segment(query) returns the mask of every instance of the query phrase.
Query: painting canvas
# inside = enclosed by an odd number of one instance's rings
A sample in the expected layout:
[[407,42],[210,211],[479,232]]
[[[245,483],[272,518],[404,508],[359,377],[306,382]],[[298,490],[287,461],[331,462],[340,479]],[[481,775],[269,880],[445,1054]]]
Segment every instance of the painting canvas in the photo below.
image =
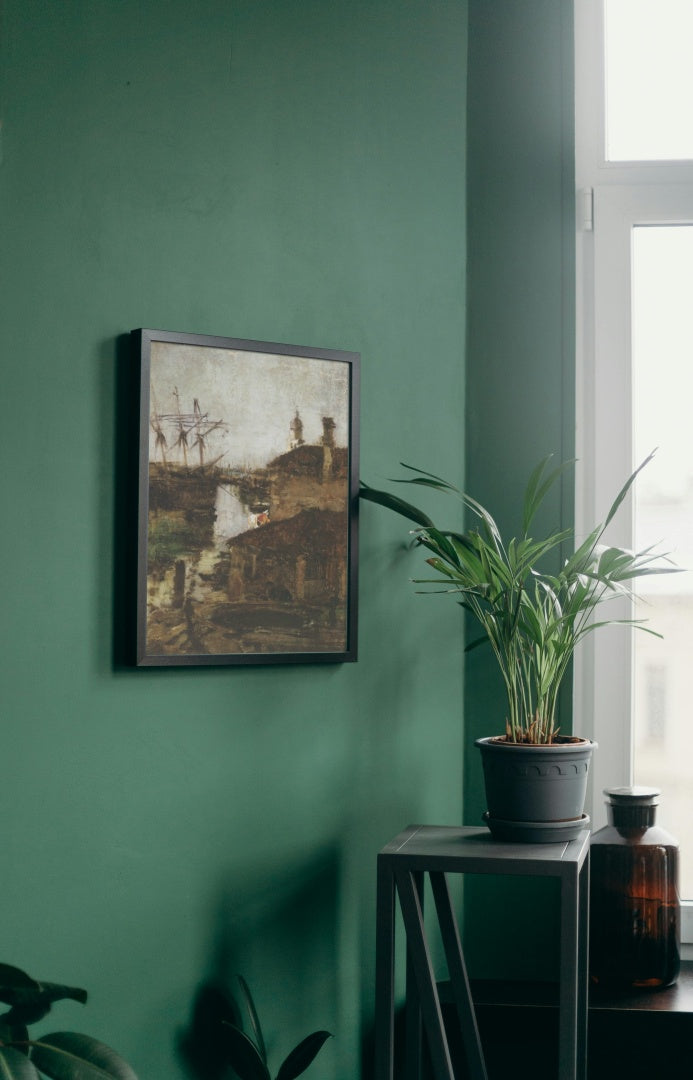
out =
[[358,354],[143,329],[132,333],[141,367],[140,493],[137,662],[142,665],[343,661],[356,659],[356,614],[357,400]]

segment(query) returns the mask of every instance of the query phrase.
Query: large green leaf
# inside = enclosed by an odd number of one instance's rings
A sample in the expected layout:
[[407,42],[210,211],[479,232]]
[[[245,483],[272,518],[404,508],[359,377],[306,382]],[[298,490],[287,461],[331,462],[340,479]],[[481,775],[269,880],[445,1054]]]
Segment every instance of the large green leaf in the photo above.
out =
[[17,1049],[5,1046],[0,1046],[0,1080],[40,1080],[38,1072],[27,1056]]
[[0,1019],[0,1046],[8,1046],[13,1045],[24,1053],[28,1055],[29,1049],[29,1035],[27,1027],[21,1024],[7,1024],[7,1017],[10,1014],[4,1014]]
[[240,1080],[270,1080],[270,1076],[267,1066],[254,1042],[242,1031],[238,1028],[225,1022],[223,1026],[227,1062],[237,1074]]
[[35,980],[22,970],[7,964],[0,964],[0,1001],[7,1003],[11,1008],[5,1016],[5,1022],[13,1025],[34,1023],[43,1018],[49,1012],[53,1002],[65,999],[73,999],[85,1004],[88,993],[83,989]]
[[276,1080],[293,1080],[305,1071],[314,1059],[326,1040],[331,1037],[331,1033],[326,1031],[317,1031],[308,1036],[296,1047],[290,1053],[280,1067]]
[[40,1071],[55,1080],[137,1080],[136,1075],[127,1062],[111,1048],[88,1036],[72,1032],[56,1032],[42,1037],[32,1043],[31,1059]]
[[22,970],[10,965],[4,963],[0,963],[0,991],[32,988],[35,989],[39,987],[39,983]]

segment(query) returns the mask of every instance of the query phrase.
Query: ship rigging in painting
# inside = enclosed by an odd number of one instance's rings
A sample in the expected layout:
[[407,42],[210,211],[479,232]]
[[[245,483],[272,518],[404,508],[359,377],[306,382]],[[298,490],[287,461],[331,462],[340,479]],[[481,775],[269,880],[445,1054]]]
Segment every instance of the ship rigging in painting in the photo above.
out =
[[178,386],[173,386],[172,396],[176,409],[168,413],[159,410],[153,385],[150,423],[153,439],[149,471],[150,495],[150,509],[203,509],[213,503],[219,476],[218,465],[227,453],[224,449],[209,458],[208,452],[210,436],[214,433],[223,434],[229,430],[222,419],[210,419],[208,412],[202,412],[197,396],[193,400],[192,412],[182,412]]
[[[193,400],[193,413],[182,413],[180,406],[180,396],[177,385],[173,387],[173,395],[177,407],[175,412],[169,413],[158,412],[153,386],[152,399],[153,408],[150,423],[155,436],[155,447],[154,462],[158,454],[163,465],[171,464],[171,454],[177,454],[186,468],[190,465],[188,454],[197,451],[199,456],[198,466],[213,465],[223,457],[223,453],[219,454],[214,460],[205,462],[208,438],[214,432],[226,428],[223,420],[210,420],[208,412],[202,413],[197,396]],[[169,432],[168,439],[166,432],[167,428]]]
[[148,448],[141,507],[146,515],[146,547],[141,548],[139,663],[234,663],[305,659],[352,659],[350,609],[351,500],[356,487],[351,454],[351,362],[326,358],[197,345],[195,337],[166,335],[166,341],[151,341],[142,444]]

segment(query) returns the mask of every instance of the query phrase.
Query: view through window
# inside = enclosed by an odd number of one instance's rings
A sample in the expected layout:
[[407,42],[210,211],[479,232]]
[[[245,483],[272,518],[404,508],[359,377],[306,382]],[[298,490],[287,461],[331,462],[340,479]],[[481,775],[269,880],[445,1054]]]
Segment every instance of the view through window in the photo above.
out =
[[693,751],[693,730],[690,723],[693,686],[693,418],[690,413],[693,396],[693,225],[635,227],[632,237],[632,286],[633,442],[636,463],[657,446],[656,456],[637,480],[635,500],[635,546],[639,549],[652,545],[670,550],[677,565],[688,569],[681,573],[646,579],[637,590],[643,601],[634,613],[663,635],[661,640],[641,631],[634,634],[634,782],[660,787],[666,800],[668,820],[674,821],[684,854],[681,885],[683,896],[693,897]]
[[691,108],[693,104],[693,65],[690,58],[690,49],[693,38],[693,0],[607,0],[604,14],[606,94],[606,158],[610,161],[645,160],[672,160],[693,158],[693,125],[691,121]]
[[666,550],[683,572],[641,582],[637,591],[642,600],[633,613],[663,637],[634,631],[630,647],[625,634],[607,631],[584,657],[576,685],[576,707],[592,718],[600,752],[595,755],[593,817],[598,825],[603,819],[601,788],[633,782],[661,788],[660,822],[681,840],[684,940],[693,943],[693,770],[685,759],[693,740],[689,703],[693,686],[693,373],[693,70],[689,47],[693,36],[693,0],[576,0],[576,174],[582,228],[578,233],[578,484],[575,525],[582,536],[605,509],[626,475],[656,447],[656,456],[639,477],[634,492],[631,525],[626,508],[616,526],[615,542]]

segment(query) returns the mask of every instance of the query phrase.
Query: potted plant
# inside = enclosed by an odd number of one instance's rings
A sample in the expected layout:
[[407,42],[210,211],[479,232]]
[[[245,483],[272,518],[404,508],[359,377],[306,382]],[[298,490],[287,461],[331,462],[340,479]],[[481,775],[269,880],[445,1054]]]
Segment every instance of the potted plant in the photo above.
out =
[[437,577],[414,580],[451,596],[478,622],[483,635],[467,644],[465,652],[487,642],[493,650],[506,692],[507,704],[505,731],[476,741],[482,756],[488,808],[484,818],[497,839],[542,842],[573,838],[588,821],[583,811],[589,761],[596,744],[589,739],[560,733],[557,712],[559,692],[578,643],[597,628],[612,623],[625,623],[653,633],[638,619],[595,618],[598,607],[617,596],[632,596],[633,582],[648,575],[678,571],[650,549],[635,553],[603,542],[604,534],[641,470],[652,459],[650,454],[626,481],[602,523],[598,524],[557,570],[550,569],[546,560],[571,538],[571,530],[555,530],[538,540],[530,532],[537,511],[554,483],[571,462],[550,468],[550,457],[543,460],[531,473],[524,495],[521,528],[517,536],[505,541],[492,515],[476,500],[441,477],[404,464],[410,475],[398,481],[456,496],[475,519],[475,525],[463,531],[437,527],[426,513],[396,495],[361,484],[360,497],[385,506],[415,523],[414,541],[429,553],[426,561]]
[[86,1003],[87,993],[82,989],[37,981],[18,968],[0,963],[0,1000],[10,1006],[9,1010],[0,1016],[0,1066],[4,1080],[40,1080],[40,1074],[55,1080],[137,1080],[135,1073],[127,1063],[111,1048],[89,1036],[73,1032],[56,1032],[33,1039],[29,1037],[28,1025],[43,1020],[56,1000],[71,999]]

